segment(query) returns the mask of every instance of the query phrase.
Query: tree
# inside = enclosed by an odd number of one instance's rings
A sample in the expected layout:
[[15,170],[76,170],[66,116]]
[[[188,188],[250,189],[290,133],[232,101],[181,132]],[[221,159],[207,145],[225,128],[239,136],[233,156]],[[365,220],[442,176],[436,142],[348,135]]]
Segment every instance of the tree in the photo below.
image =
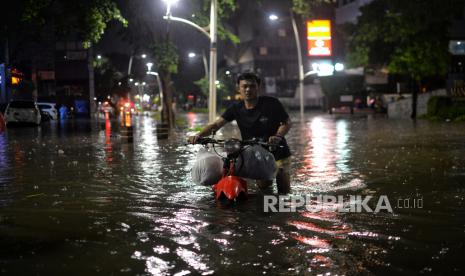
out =
[[171,79],[171,74],[177,73],[178,69],[178,63],[179,57],[176,48],[174,44],[167,40],[160,43],[153,44],[152,50],[155,58],[157,62],[158,69],[158,73],[160,74],[163,81],[163,95],[162,122],[167,122],[171,129],[174,125],[175,120],[174,113],[172,108],[173,100],[173,90],[174,88]]
[[78,1],[56,0],[25,0],[24,10],[22,14],[22,20],[26,22],[37,22],[41,25],[50,24],[54,26],[58,36],[64,36],[70,34],[76,34],[83,42],[85,47],[90,47],[91,43],[95,43],[100,40],[110,21],[115,20],[127,26],[127,21],[122,15],[117,5],[114,0],[82,0]]
[[109,59],[105,57],[100,57],[102,58],[94,60],[94,69],[96,88],[96,96],[104,97],[110,94],[117,94],[120,96],[124,96],[122,84],[123,75],[121,72],[117,71]]
[[[432,76],[442,76],[446,73],[449,62],[448,43],[448,27],[457,11],[462,12],[464,0],[430,0],[426,1],[416,0],[405,1],[399,0],[375,0],[361,8],[361,14],[356,24],[346,28],[349,39],[349,47],[348,62],[350,66],[360,66],[378,69],[385,68],[391,73],[406,75],[416,82],[419,90],[423,79]],[[418,90],[414,89],[412,93],[412,118],[416,118],[416,102]]]
[[113,0],[84,0],[78,1],[56,0],[18,0],[5,11],[0,18],[0,35],[3,47],[2,56],[7,68],[14,66],[26,72],[31,72],[34,67],[43,62],[40,57],[44,55],[44,51],[53,49],[56,40],[73,35],[73,39],[83,41],[84,46],[87,47],[100,40],[109,22],[114,19],[126,25],[126,20],[122,17],[118,8]]

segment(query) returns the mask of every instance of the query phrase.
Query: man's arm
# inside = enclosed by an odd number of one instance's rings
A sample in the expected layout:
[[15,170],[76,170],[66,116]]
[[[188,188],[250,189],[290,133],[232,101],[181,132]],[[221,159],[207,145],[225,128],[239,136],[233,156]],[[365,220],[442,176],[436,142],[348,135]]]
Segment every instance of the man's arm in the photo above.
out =
[[285,136],[289,131],[292,125],[290,118],[288,118],[287,121],[283,122],[279,127],[277,131],[274,135],[269,138],[269,143],[274,144],[279,144],[279,143]]
[[222,117],[219,117],[216,121],[204,127],[200,132],[195,135],[188,137],[188,142],[193,144],[201,137],[207,136],[212,134],[218,130],[225,125],[225,124],[229,122]]

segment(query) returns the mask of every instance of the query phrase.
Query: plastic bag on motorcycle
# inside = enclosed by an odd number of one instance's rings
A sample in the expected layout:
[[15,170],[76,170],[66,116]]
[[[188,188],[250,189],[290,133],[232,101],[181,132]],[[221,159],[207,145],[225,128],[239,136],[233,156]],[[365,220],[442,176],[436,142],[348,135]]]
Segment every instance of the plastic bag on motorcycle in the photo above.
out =
[[258,144],[253,146],[250,146],[244,149],[238,158],[235,170],[237,176],[258,180],[273,180],[275,176],[276,166],[275,160],[273,154]]
[[223,162],[221,158],[217,155],[211,152],[204,148],[199,150],[198,154],[191,171],[191,176],[194,183],[202,185],[212,185],[216,183],[221,179],[223,170]]

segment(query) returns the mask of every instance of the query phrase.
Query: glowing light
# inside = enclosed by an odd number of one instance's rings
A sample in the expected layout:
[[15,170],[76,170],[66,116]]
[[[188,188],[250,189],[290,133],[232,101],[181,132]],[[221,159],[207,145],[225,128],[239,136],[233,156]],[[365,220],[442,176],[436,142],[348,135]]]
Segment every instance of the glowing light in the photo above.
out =
[[269,14],[269,19],[273,21],[275,21],[279,19],[279,17],[275,14],[271,14],[270,16]]
[[308,56],[332,56],[331,35],[331,20],[311,20],[307,22],[307,32]]
[[191,52],[189,53],[188,54],[189,59],[190,58],[194,58],[196,55],[196,53]]
[[336,63],[334,68],[335,68],[336,71],[340,71],[344,70],[344,65],[341,63]]

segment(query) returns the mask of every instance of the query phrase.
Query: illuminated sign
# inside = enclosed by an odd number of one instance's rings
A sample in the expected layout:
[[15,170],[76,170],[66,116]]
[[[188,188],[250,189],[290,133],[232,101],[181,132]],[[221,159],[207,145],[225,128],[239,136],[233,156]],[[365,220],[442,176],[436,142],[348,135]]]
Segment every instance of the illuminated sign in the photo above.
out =
[[311,20],[307,22],[307,32],[308,52],[308,56],[332,56],[331,37],[331,20]]
[[11,71],[11,84],[13,85],[17,85],[21,82],[24,77],[24,75],[18,70],[14,68]]

